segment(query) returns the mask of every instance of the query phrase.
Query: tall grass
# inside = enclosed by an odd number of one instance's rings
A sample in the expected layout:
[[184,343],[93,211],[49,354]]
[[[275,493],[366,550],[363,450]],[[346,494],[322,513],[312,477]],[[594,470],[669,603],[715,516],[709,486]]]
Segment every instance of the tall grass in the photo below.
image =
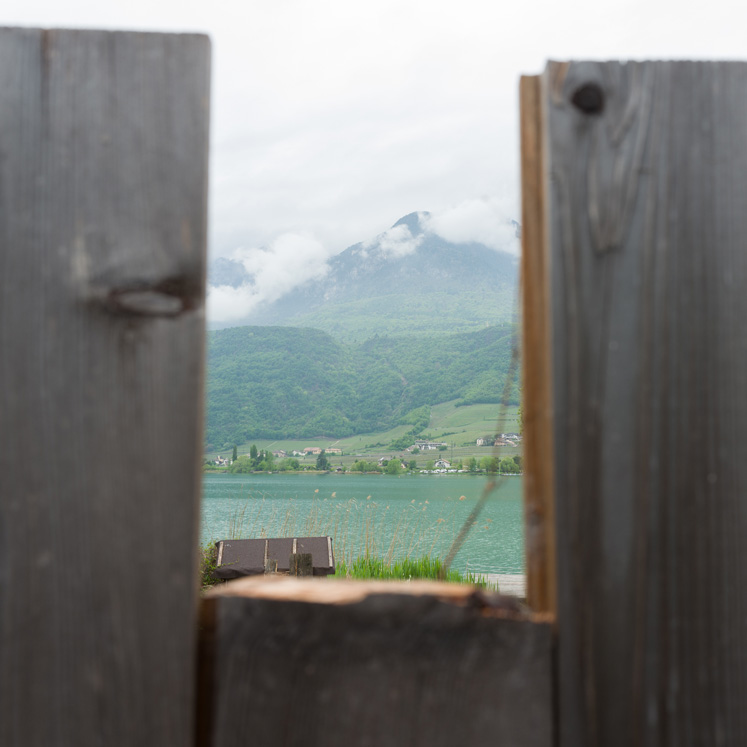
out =
[[336,574],[331,578],[348,578],[368,580],[406,580],[421,579],[444,580],[448,582],[473,584],[486,587],[486,582],[473,574],[469,573],[463,574],[451,568],[443,577],[443,562],[438,558],[432,558],[428,556],[417,558],[406,558],[387,563],[382,558],[368,557],[363,556],[355,559],[351,565],[343,561],[336,564]]
[[268,498],[262,492],[258,492],[232,514],[224,539],[331,535],[336,559],[351,564],[357,557],[380,557],[390,566],[394,561],[410,557],[435,557],[442,548],[448,547],[459,526],[456,503],[443,512],[443,503],[436,517],[427,500],[394,507],[370,498],[336,501],[334,492],[329,498],[315,497],[310,506],[305,501],[302,506],[292,496],[280,501],[274,496]]
[[209,588],[219,582],[219,579],[213,574],[217,567],[217,549],[214,543],[206,543],[199,546],[199,567],[200,587],[204,590]]
[[[457,518],[457,501],[444,512],[442,504],[436,517],[428,501],[412,501],[403,507],[375,501],[371,498],[336,501],[334,492],[329,498],[316,496],[310,505],[305,501],[302,508],[292,496],[279,501],[274,494],[269,497],[257,490],[230,517],[225,539],[315,536],[332,536],[337,571],[335,577],[369,578],[439,578],[442,566],[438,553],[449,546],[461,523]],[[215,562],[212,541],[201,547],[201,576],[203,586],[210,585]],[[446,580],[478,584],[478,579],[472,574],[450,570]]]

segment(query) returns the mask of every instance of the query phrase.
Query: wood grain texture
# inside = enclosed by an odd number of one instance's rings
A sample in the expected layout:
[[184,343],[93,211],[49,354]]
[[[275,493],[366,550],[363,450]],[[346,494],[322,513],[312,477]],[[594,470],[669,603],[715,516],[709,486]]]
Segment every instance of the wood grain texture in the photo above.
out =
[[549,265],[546,217],[546,173],[544,135],[544,121],[541,76],[523,76],[520,82],[522,194],[522,262],[521,266],[523,359],[522,382],[523,391],[522,400],[524,442],[524,498],[527,602],[534,611],[554,613],[557,605],[555,529],[551,351]]
[[247,743],[284,747],[413,746],[497,745],[542,747],[552,745],[552,624],[487,605],[500,597],[476,594],[471,587],[452,594],[451,584],[409,584],[332,581],[321,579],[270,579],[255,577],[227,583],[203,601],[203,647],[212,660],[202,666],[203,681],[212,683],[212,699],[202,701],[201,746],[224,747]]
[[196,551],[202,407],[209,75],[209,42],[205,37],[156,34],[0,29],[0,520],[0,744],[9,747],[169,744],[191,744],[196,616]]
[[747,745],[747,544],[747,462],[743,454],[747,436],[747,337],[742,328],[747,312],[747,148],[747,65],[740,63],[575,63],[549,66],[544,77],[551,190],[550,202],[559,615],[560,744],[569,747],[632,745]]

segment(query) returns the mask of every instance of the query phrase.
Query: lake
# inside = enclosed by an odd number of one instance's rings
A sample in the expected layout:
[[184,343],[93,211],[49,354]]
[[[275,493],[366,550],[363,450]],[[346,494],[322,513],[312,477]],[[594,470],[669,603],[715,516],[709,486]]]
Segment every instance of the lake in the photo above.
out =
[[[405,475],[401,476],[316,474],[205,474],[203,478],[201,542],[240,537],[329,535],[333,537],[336,558],[349,560],[366,552],[385,557],[417,556],[428,554],[444,558],[454,538],[482,493],[486,483],[485,476],[451,475]],[[524,572],[522,500],[522,481],[520,477],[508,477],[492,494],[455,561],[453,566],[462,571],[514,574]]]

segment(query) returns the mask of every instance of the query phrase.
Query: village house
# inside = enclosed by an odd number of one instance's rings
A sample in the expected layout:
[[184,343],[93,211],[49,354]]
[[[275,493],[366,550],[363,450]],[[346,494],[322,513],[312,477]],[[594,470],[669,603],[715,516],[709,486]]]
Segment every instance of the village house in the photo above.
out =
[[450,469],[451,467],[451,463],[446,460],[440,459],[436,461],[435,460],[434,467],[436,469]]
[[304,454],[307,455],[318,455],[321,453],[322,449],[319,447],[306,447],[304,450]]
[[326,455],[327,454],[335,454],[340,455],[342,454],[342,450],[338,448],[329,448],[325,450]]
[[414,447],[418,448],[420,451],[437,450],[441,447],[447,447],[446,443],[433,442],[425,441],[415,441]]
[[279,458],[286,458],[287,456],[287,452],[283,450],[279,450],[277,451],[273,451],[272,453],[274,457]]

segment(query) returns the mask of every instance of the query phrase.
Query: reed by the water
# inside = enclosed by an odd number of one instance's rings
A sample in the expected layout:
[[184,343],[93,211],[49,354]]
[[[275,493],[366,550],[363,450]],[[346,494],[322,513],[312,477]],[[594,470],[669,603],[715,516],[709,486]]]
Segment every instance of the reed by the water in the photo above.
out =
[[[338,577],[371,578],[440,578],[442,563],[438,556],[450,543],[460,524],[456,516],[458,501],[434,510],[428,500],[419,501],[413,500],[403,506],[374,500],[370,495],[363,499],[337,500],[334,492],[328,497],[319,497],[318,491],[310,505],[306,502],[302,505],[292,497],[279,501],[276,496],[268,496],[257,490],[232,513],[226,539],[277,537],[332,536]],[[201,546],[201,573],[203,586],[210,585],[215,562],[212,541]],[[477,578],[451,569],[446,580],[475,583]]]
[[[353,560],[351,564],[342,561],[337,564],[335,575],[331,578],[350,578],[364,580],[409,580],[420,579],[441,580],[454,583],[468,583],[484,587],[489,586],[484,580],[471,573],[463,574],[454,569],[445,570],[441,559],[428,556],[413,558],[407,557],[387,563],[383,558],[362,556]],[[493,585],[497,590],[497,585]]]
[[332,536],[336,560],[350,563],[357,557],[381,557],[388,565],[397,559],[416,556],[433,556],[443,546],[447,546],[458,525],[455,515],[457,508],[454,502],[445,509],[441,504],[436,517],[428,500],[420,501],[413,500],[404,506],[373,500],[370,495],[363,500],[355,498],[338,502],[334,492],[327,498],[316,495],[311,504],[299,504],[292,496],[281,502],[274,497],[267,498],[263,493],[253,494],[232,514],[226,539],[307,536]]

